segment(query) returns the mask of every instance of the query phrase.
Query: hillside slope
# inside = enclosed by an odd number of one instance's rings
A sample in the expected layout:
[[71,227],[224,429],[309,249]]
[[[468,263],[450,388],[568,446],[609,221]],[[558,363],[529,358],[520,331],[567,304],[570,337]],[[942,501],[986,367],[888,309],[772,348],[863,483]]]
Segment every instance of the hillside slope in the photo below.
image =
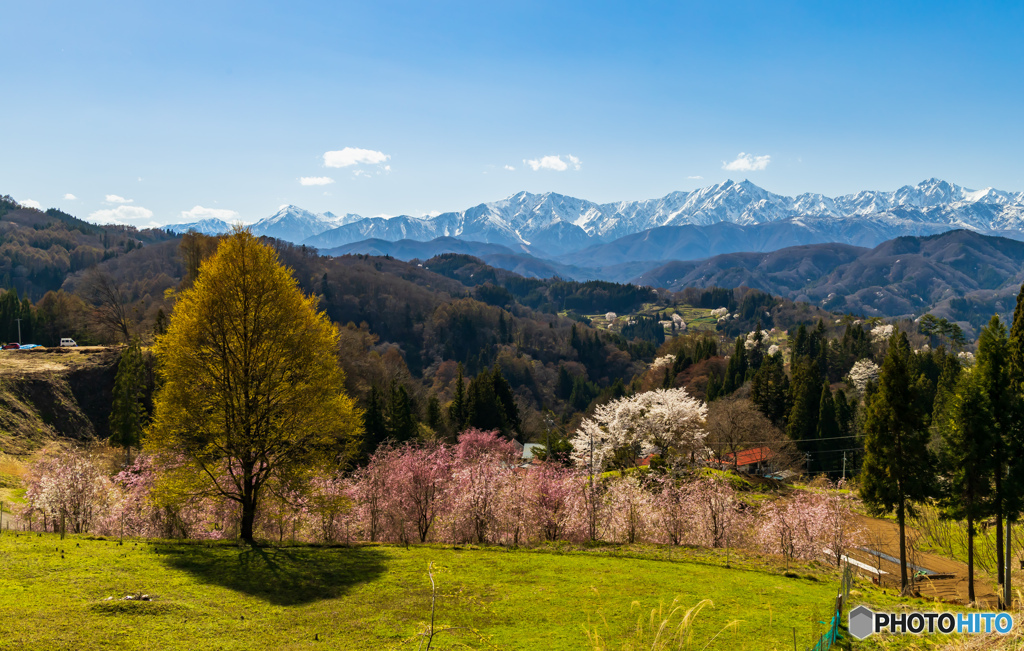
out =
[[722,255],[698,262],[672,262],[637,276],[635,282],[678,290],[684,287],[734,286],[742,284],[796,300],[816,303],[830,310],[884,316],[916,316],[928,312],[978,327],[994,313],[1009,317],[1024,278],[1024,242],[959,230],[925,237],[900,237],[870,249],[834,244],[793,247],[766,254],[739,253]]
[[30,351],[0,351],[0,453],[17,456],[26,455],[54,440],[64,438],[82,441],[107,436],[113,385],[121,349],[88,347],[76,349],[37,349]]

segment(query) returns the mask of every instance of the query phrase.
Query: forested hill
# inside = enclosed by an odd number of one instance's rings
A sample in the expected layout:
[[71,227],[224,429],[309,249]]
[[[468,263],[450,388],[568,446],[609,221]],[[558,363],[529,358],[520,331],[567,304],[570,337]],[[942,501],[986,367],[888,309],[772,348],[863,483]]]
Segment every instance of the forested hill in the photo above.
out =
[[44,211],[23,207],[8,196],[1,196],[0,201],[0,287],[16,289],[21,297],[37,302],[47,292],[61,287],[67,276],[145,245],[170,240],[175,237],[158,229],[140,231],[132,227],[91,224],[54,208]]
[[[558,313],[567,307],[592,312],[617,309],[627,314],[658,297],[651,289],[608,283],[575,283],[556,280],[534,281],[493,269],[471,259],[434,259],[412,264],[385,257],[357,256],[328,257],[318,255],[314,249],[271,240],[284,264],[291,268],[302,290],[317,297],[321,308],[341,327],[341,350],[349,391],[364,406],[377,405],[437,431],[449,427],[447,416],[439,421],[439,406],[451,402],[461,365],[465,386],[479,413],[492,409],[491,424],[517,436],[543,429],[542,409],[553,410],[561,420],[586,407],[601,394],[619,393],[654,357],[658,344],[642,337],[631,339]],[[10,287],[0,297],[0,326],[7,341],[17,340],[16,318],[22,319],[22,341],[54,346],[62,336],[73,336],[81,343],[120,343],[134,336],[150,343],[173,315],[175,294],[191,285],[203,259],[215,251],[218,239],[194,234],[175,237],[150,237],[126,229],[124,246],[84,268],[57,268],[48,285],[32,284],[20,296],[50,288],[43,295],[10,303],[18,286]],[[49,220],[44,212],[17,209],[0,218],[12,233],[53,231],[67,236],[67,227],[102,252],[103,236],[112,239],[111,231],[80,223]],[[72,241],[66,246],[34,249],[34,254],[66,252]],[[570,376],[569,389],[558,390],[559,373]],[[38,229],[23,224],[35,218]],[[404,427],[402,437],[415,432]],[[25,248],[39,241],[27,239]]]
[[700,261],[669,263],[639,276],[634,282],[670,288],[744,285],[797,301],[814,303],[832,311],[887,317],[916,316],[930,312],[957,322],[968,322],[977,330],[996,312],[1008,319],[1024,277],[1024,242],[960,230],[924,237],[899,237],[869,249],[840,244],[822,244],[793,247],[769,253],[731,253]]
[[[818,290],[814,276],[856,296],[855,283],[910,282],[913,268],[929,275],[921,283],[958,282],[1010,291],[1000,280],[1024,259],[1024,253],[991,238],[956,233],[929,238],[902,238],[870,251],[846,246],[804,247],[782,254],[736,256],[704,262],[709,277],[689,285],[712,285],[712,276],[727,286],[671,292],[640,285],[527,278],[464,254],[445,254],[408,262],[370,255],[322,256],[314,249],[269,239],[305,293],[316,296],[320,306],[341,328],[341,352],[349,391],[369,413],[382,414],[367,441],[370,447],[388,437],[409,438],[421,427],[444,436],[467,424],[496,429],[527,438],[554,427],[565,433],[594,405],[653,384],[686,386],[699,398],[707,397],[712,379],[732,378],[724,358],[736,337],[761,325],[779,344],[801,324],[814,327],[821,318],[830,330],[857,321],[773,295]],[[92,226],[66,215],[15,207],[0,215],[11,285],[0,297],[0,335],[12,341],[20,318],[24,341],[52,346],[63,336],[73,336],[81,343],[120,343],[136,337],[150,343],[173,315],[175,296],[194,282],[202,261],[216,250],[218,238],[191,233],[173,238],[163,232]],[[648,371],[658,354],[680,353],[677,377],[653,379]],[[53,262],[34,273],[15,264],[28,255]],[[880,277],[871,273],[887,263],[895,269]],[[779,288],[769,294],[743,285]],[[69,262],[90,250],[98,257]]]

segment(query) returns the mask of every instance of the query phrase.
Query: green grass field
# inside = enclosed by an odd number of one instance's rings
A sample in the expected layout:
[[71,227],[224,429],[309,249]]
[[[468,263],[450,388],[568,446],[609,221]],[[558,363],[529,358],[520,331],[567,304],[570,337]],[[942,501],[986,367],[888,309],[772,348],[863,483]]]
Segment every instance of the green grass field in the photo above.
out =
[[[706,598],[713,600],[695,619],[691,649],[792,649],[793,628],[808,646],[826,615],[838,583],[828,569],[802,570],[797,578],[784,577],[778,568],[765,568],[759,559],[731,556],[732,569],[724,568],[724,551],[673,549],[671,561],[665,549],[603,549],[587,551],[468,549],[437,546],[286,547],[246,548],[220,543],[117,542],[79,537],[4,532],[0,537],[0,648],[53,649],[118,648],[159,649],[346,649],[415,648],[431,605],[427,563],[433,560],[438,588],[437,625],[464,627],[438,636],[433,648],[550,649],[589,649],[586,631],[597,632],[610,650],[622,648],[638,618],[676,598],[687,608]],[[153,596],[152,602],[133,602],[120,599],[135,592]]]
[[662,311],[664,318],[671,318],[671,313],[679,313],[688,327],[687,332],[702,331],[714,332],[717,328],[717,318],[712,316],[710,309],[692,307],[684,305],[678,305],[673,308],[669,308]]

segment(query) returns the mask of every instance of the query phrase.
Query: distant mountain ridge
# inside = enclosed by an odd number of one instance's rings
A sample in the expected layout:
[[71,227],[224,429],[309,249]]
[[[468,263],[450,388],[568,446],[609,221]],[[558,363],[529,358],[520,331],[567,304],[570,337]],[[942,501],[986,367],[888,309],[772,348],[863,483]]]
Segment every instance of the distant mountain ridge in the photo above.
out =
[[[267,236],[298,244],[304,240],[318,235],[324,231],[363,219],[360,215],[348,214],[340,217],[330,212],[314,213],[293,205],[285,205],[272,215],[259,221],[251,226],[253,233],[259,236]],[[176,233],[183,233],[192,231],[210,235],[222,234],[230,231],[233,225],[221,219],[207,219],[196,222],[164,226],[164,230]]]
[[809,302],[828,310],[876,316],[917,316],[929,311],[977,329],[996,313],[1009,321],[1024,278],[1024,242],[979,234],[964,229],[923,237],[901,236],[870,249],[837,243],[797,246],[766,253],[729,253],[698,261],[674,261],[640,274],[632,279],[633,283],[676,290],[688,287],[735,287],[744,285],[798,301]]
[[[339,218],[331,213],[316,214],[290,205],[253,225],[253,232],[327,250],[371,239],[393,242],[404,240],[428,241],[443,237],[502,245],[516,252],[573,264],[593,260],[595,255],[608,256],[602,264],[678,259],[680,253],[695,259],[726,252],[774,250],[786,246],[830,242],[872,246],[901,235],[929,235],[959,228],[1024,240],[1024,192],[1008,192],[987,188],[976,192],[935,178],[891,191],[865,191],[833,198],[809,192],[793,197],[774,194],[746,180],[737,182],[731,180],[689,192],[673,192],[658,199],[600,204],[551,192],[540,194],[520,192],[505,199],[431,217],[363,217],[351,214]],[[170,226],[168,230],[210,232],[227,225],[207,220],[198,223]],[[666,250],[661,254],[636,245],[637,235],[672,226],[648,239],[651,245]],[[607,248],[630,236],[635,250],[625,251],[630,241]],[[702,248],[689,240],[694,237],[706,240]]]

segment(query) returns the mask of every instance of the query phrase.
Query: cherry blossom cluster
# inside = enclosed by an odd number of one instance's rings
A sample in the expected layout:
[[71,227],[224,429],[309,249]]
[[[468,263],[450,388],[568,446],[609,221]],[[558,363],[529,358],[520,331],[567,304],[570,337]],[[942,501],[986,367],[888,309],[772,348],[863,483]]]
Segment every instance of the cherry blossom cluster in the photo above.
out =
[[665,456],[688,463],[705,458],[708,452],[704,442],[706,435],[707,404],[689,395],[685,388],[651,390],[622,398],[597,407],[593,416],[582,421],[571,443],[573,447],[572,456],[577,465],[598,473],[604,467],[605,461],[622,448],[645,448],[659,447]]
[[[381,446],[365,465],[350,473],[325,472],[265,486],[255,529],[263,539],[320,543],[385,542],[406,545],[427,542],[521,546],[551,541],[585,542],[591,539],[620,544],[647,543],[756,550],[794,560],[826,559],[834,563],[858,540],[853,497],[839,487],[797,492],[752,506],[722,475],[691,470],[677,475],[642,472],[596,476],[554,463],[522,465],[518,448],[498,433],[472,429],[462,433],[454,446],[438,442]],[[184,458],[141,455],[132,466],[111,477],[103,470],[110,460],[81,450],[44,456],[30,468],[24,519],[33,519],[34,530],[58,531],[63,520],[66,531],[118,536],[204,539],[237,537],[240,513],[236,504],[195,482]],[[628,409],[641,409],[634,403],[608,418],[629,419]],[[649,415],[660,407],[658,400],[640,403]],[[648,431],[637,425],[638,438]]]

